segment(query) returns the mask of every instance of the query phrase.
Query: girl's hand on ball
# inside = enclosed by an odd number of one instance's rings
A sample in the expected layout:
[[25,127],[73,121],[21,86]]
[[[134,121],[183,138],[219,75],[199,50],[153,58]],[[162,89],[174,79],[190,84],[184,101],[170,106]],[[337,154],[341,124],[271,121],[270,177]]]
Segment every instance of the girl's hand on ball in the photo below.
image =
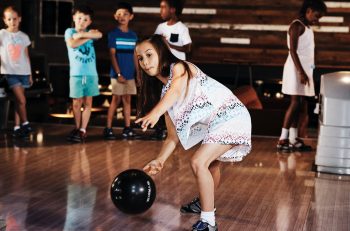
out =
[[163,168],[163,164],[158,159],[154,159],[156,160],[153,160],[146,165],[143,169],[145,172],[151,175],[155,175],[159,173],[162,169]]

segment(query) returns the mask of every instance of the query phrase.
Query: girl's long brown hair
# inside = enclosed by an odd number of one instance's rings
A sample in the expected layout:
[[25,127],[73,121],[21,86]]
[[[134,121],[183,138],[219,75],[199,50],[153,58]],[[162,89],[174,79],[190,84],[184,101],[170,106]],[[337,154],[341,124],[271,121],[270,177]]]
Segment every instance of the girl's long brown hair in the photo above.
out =
[[[141,72],[140,89],[138,93],[137,112],[138,117],[141,117],[145,115],[159,102],[161,94],[162,86],[163,86],[162,82],[155,77],[154,76],[150,76],[142,70],[139,64],[138,66]],[[170,68],[171,64],[180,63],[184,65],[185,71],[183,74],[184,76],[188,72],[188,83],[191,76],[191,72],[188,64],[174,56],[171,52],[164,37],[160,35],[155,34],[148,38],[140,41],[137,45],[147,41],[154,47],[158,55],[159,59],[159,67],[158,65],[159,73],[164,77],[168,77],[170,74]]]

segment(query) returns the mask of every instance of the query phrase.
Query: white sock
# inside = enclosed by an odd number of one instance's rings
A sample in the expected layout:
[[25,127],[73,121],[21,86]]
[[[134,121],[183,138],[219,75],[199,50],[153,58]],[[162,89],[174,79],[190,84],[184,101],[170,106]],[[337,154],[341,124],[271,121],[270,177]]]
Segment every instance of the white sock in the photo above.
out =
[[17,129],[20,129],[20,126],[15,126],[14,129],[15,132]]
[[288,139],[289,131],[288,129],[284,128],[282,128],[281,137],[280,135],[280,140],[283,140]]
[[86,133],[86,129],[82,128],[78,129],[84,133]]
[[289,130],[289,140],[292,144],[296,142],[295,138],[297,138],[298,134],[298,129],[293,127],[292,126]]
[[207,222],[212,226],[215,226],[215,214],[214,210],[210,212],[206,212],[202,211],[201,210],[200,219]]
[[25,121],[27,122],[22,123],[22,126],[24,126],[30,123],[28,122],[30,121]]

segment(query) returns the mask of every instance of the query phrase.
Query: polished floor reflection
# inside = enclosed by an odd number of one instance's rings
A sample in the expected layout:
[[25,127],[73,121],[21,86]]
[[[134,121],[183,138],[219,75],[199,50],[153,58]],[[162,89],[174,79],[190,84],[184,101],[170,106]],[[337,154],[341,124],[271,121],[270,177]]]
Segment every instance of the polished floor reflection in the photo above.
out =
[[[140,215],[126,215],[115,208],[110,200],[109,191],[110,184],[116,175],[122,171],[131,168],[142,168],[145,163],[157,155],[161,145],[160,141],[128,140],[104,141],[101,136],[102,128],[91,128],[86,144],[70,144],[65,141],[65,136],[72,128],[68,126],[45,125],[36,127],[36,133],[27,141],[13,141],[8,134],[2,133],[0,139],[0,231],[4,223],[7,231],[37,231],[46,230],[85,231],[89,230],[100,231],[125,231],[148,230],[156,231],[183,230],[190,230],[190,226],[198,219],[197,215],[181,215],[179,209],[180,205],[192,199],[196,194],[196,187],[189,165],[189,159],[195,148],[185,152],[182,148],[178,148],[175,154],[168,160],[163,171],[154,178],[157,188],[157,198],[151,209]],[[224,164],[222,170],[222,185],[216,193],[217,220],[220,230],[328,230],[341,231],[350,229],[350,176],[321,174],[314,172],[314,160],[315,152],[280,154],[275,152],[275,138],[253,137],[253,152],[242,163]],[[316,140],[307,141],[315,147]]]

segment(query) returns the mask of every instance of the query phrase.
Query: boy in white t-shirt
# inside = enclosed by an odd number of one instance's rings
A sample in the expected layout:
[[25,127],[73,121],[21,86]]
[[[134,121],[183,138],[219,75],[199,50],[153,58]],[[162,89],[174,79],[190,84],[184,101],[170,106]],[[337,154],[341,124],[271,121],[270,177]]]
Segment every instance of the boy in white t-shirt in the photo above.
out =
[[161,18],[166,21],[160,24],[159,24],[154,34],[159,34],[164,36],[167,40],[173,54],[178,58],[182,60],[186,60],[186,53],[189,53],[191,50],[191,45],[192,41],[189,32],[188,27],[180,21],[179,17],[180,17],[182,12],[183,6],[180,0],[162,0],[160,3],[160,12]]
[[[161,18],[166,21],[160,24],[159,24],[154,34],[159,34],[164,36],[169,46],[172,53],[178,58],[182,60],[186,60],[186,53],[189,53],[191,51],[191,47],[192,41],[190,36],[188,27],[183,23],[179,19],[182,13],[183,7],[183,3],[179,0],[160,0],[160,12]],[[160,123],[155,126],[155,132],[149,137],[154,140],[163,140],[167,137],[167,132],[164,125],[165,125],[164,119],[161,119]]]

